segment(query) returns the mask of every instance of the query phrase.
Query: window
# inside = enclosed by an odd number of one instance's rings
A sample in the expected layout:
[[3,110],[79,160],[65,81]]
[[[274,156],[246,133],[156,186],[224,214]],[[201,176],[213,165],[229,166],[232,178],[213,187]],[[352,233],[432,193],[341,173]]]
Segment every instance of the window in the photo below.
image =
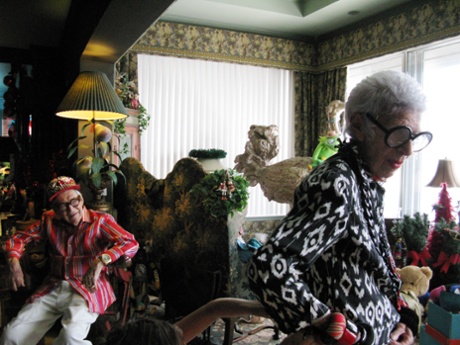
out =
[[[248,138],[247,134],[251,125],[270,125],[275,124],[279,127],[280,153],[269,164],[294,156],[294,127],[293,72],[285,70],[228,63],[149,55],[138,55],[139,91],[142,103],[148,110],[151,115],[151,124],[141,137],[141,160],[146,170],[157,178],[165,178],[179,159],[187,157],[190,150],[216,148],[224,150],[228,153],[223,165],[233,169],[235,156],[243,153]],[[288,205],[269,202],[258,186],[250,188],[250,197],[247,217],[284,216],[288,210]]]
[[[451,159],[459,175],[458,155],[455,138],[460,127],[460,108],[456,105],[459,91],[457,84],[460,79],[460,38],[453,38],[403,52],[389,55],[349,66],[347,85],[347,95],[356,84],[366,76],[385,69],[393,69],[403,71],[410,74],[419,80],[423,87],[428,101],[428,108],[423,117],[422,128],[431,131],[434,136],[432,143],[422,152],[412,155],[400,171],[386,183],[385,212],[385,218],[396,218],[406,214],[411,215],[416,212],[429,213],[430,219],[434,219],[433,204],[437,202],[440,189],[425,186],[431,181],[435,173],[439,159]],[[455,206],[460,199],[460,195],[456,188],[449,188],[449,193],[452,199],[452,205]]]

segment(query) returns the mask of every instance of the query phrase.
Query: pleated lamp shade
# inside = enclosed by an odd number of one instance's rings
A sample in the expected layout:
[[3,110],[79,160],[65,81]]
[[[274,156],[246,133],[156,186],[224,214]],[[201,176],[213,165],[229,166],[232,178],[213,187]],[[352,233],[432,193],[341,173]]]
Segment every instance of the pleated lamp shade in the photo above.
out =
[[114,88],[105,74],[101,72],[91,71],[86,71],[80,73],[57,109],[56,115],[61,117],[82,120],[94,121],[101,120],[112,120],[121,119],[127,117],[128,115],[122,102],[116,93]]
[[452,161],[444,159],[439,159],[438,165],[436,173],[431,182],[426,186],[433,187],[440,187],[442,183],[446,183],[448,187],[460,187],[460,183],[454,171]]

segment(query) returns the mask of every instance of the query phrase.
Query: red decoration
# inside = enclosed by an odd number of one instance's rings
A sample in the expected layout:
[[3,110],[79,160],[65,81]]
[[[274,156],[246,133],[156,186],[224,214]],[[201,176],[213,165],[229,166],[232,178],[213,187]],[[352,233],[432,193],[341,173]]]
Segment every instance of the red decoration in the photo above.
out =
[[218,190],[221,194],[221,200],[223,200],[223,201],[227,200],[227,192],[228,190],[226,185],[225,182],[222,182],[218,188]]
[[412,261],[410,265],[418,266],[420,262],[420,266],[427,266],[427,259],[431,258],[430,254],[427,248],[425,248],[420,252],[418,252],[414,250],[409,251],[407,254],[407,258],[412,259]]
[[433,267],[437,267],[442,266],[441,271],[441,272],[446,273],[447,273],[451,264],[454,265],[460,264],[460,255],[458,254],[449,255],[443,251],[439,254],[438,260],[433,266]]
[[[453,214],[453,209],[451,205],[451,199],[447,190],[447,186],[446,182],[441,184],[442,189],[439,195],[439,200],[435,206],[435,223],[438,223],[442,218],[447,222],[449,222],[456,219]],[[428,248],[431,256],[436,262],[438,258],[442,249],[443,243],[444,241],[442,235],[432,229],[428,238]]]
[[442,188],[439,197],[438,207],[436,209],[436,215],[435,222],[439,222],[442,218],[447,222],[449,222],[453,220],[455,220],[455,218],[451,204],[451,199],[447,190],[447,186],[446,182],[441,184]]

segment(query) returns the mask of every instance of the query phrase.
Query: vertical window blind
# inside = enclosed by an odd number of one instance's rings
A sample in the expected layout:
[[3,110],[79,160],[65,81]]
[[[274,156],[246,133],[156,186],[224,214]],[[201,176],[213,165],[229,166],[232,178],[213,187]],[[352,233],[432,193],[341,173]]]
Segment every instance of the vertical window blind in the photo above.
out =
[[[234,160],[237,155],[244,153],[245,145],[248,139],[248,132],[251,125],[277,125],[279,129],[280,152],[269,164],[294,156],[294,99],[293,72],[281,69],[252,66],[230,63],[141,54],[138,58],[138,76],[140,100],[151,116],[150,127],[141,135],[141,160],[146,170],[157,178],[165,178],[179,159],[187,157],[190,150],[215,148],[226,150],[227,156],[223,161],[225,167],[232,169],[235,165]],[[250,195],[247,218],[283,216],[289,211],[288,205],[268,201],[258,185],[250,188]]]

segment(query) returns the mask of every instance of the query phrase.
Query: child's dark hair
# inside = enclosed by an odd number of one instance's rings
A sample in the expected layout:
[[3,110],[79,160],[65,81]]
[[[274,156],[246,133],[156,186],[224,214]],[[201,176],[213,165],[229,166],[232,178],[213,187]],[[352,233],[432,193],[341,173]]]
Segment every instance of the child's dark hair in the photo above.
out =
[[106,344],[115,345],[182,345],[182,333],[176,326],[166,321],[153,318],[144,318],[129,322],[123,327],[113,329],[107,337]]

